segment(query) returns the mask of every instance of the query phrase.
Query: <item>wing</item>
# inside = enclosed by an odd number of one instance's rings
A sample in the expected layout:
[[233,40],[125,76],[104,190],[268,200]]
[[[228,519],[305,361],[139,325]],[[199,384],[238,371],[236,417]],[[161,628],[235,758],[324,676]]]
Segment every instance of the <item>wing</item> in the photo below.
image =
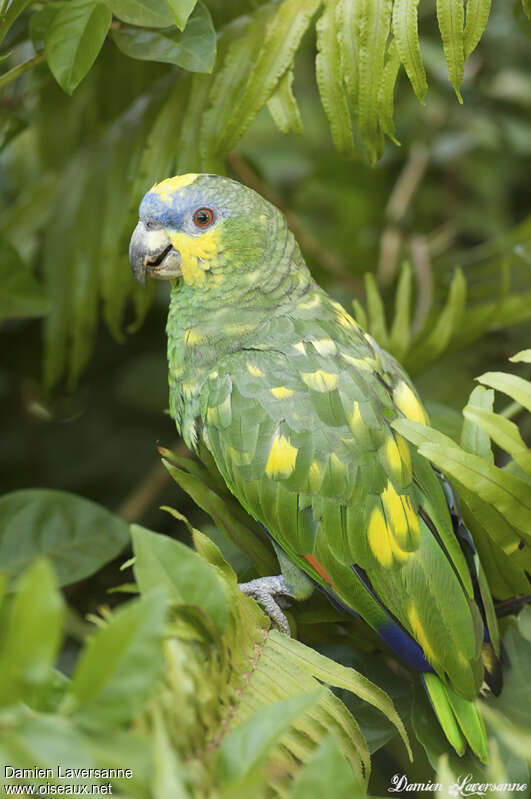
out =
[[411,450],[406,442],[389,425],[400,411],[417,420],[424,418],[422,407],[397,363],[351,321],[343,324],[326,317],[321,321],[283,317],[271,320],[262,338],[268,345],[254,345],[225,357],[204,385],[201,397],[201,415],[205,440],[230,489],[252,516],[261,522],[288,556],[342,605],[359,614],[412,666],[421,670],[433,669],[465,695],[475,697],[482,679],[480,652],[483,630],[466,562],[454,533],[444,494],[430,464]]

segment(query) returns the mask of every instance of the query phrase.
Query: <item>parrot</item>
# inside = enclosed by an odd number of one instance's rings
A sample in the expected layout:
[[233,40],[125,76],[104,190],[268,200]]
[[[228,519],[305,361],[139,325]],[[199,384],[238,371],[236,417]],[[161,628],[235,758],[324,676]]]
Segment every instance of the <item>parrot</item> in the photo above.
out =
[[489,757],[484,723],[475,699],[488,689],[498,696],[502,683],[499,634],[492,600],[469,533],[460,517],[457,499],[449,482],[392,427],[395,420],[404,418],[422,425],[428,422],[426,411],[407,373],[344,308],[315,282],[282,212],[250,188],[230,178],[212,174],[191,173],[168,178],[153,186],[141,200],[138,222],[131,237],[129,255],[133,275],[143,284],[146,276],[172,282],[166,331],[170,412],[187,447],[197,453],[204,444],[231,493],[268,534],[277,555],[281,573],[239,584],[243,592],[259,601],[283,632],[290,633],[282,602],[307,599],[315,588],[322,590],[336,607],[365,621],[411,670],[418,672],[444,734],[459,756],[469,747],[483,762]]

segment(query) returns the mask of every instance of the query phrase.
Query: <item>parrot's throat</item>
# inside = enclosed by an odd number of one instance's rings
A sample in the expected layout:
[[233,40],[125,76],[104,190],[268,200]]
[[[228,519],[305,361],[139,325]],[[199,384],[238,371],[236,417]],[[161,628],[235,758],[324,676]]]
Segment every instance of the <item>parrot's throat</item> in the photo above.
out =
[[268,252],[262,252],[254,263],[248,263],[245,269],[231,268],[230,255],[226,253],[222,280],[215,280],[215,270],[206,276],[212,281],[201,290],[183,283],[175,284],[172,289],[167,326],[170,403],[170,412],[187,445],[195,449],[197,442],[200,392],[205,381],[224,356],[244,348],[267,349],[268,345],[263,326],[274,316],[287,315],[304,295],[315,285],[291,233],[285,228],[281,236],[273,237]]

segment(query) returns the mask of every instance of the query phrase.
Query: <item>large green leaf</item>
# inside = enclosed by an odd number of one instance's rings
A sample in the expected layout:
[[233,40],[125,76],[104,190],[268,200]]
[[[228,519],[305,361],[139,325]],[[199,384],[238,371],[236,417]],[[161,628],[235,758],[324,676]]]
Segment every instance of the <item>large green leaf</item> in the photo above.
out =
[[342,753],[337,740],[333,734],[325,738],[301,769],[294,782],[292,790],[289,795],[289,799],[307,799],[311,796],[317,796],[321,799],[361,799],[366,793],[363,785],[351,768]]
[[176,25],[183,31],[186,26],[187,22],[193,10],[197,3],[197,0],[166,0],[174,16]]
[[163,591],[152,591],[148,596],[132,601],[117,611],[106,625],[95,633],[85,648],[73,674],[70,690],[64,701],[64,712],[72,715],[78,723],[89,728],[101,728],[122,723],[131,719],[140,712],[149,696],[154,692],[163,667],[162,648],[166,614],[167,596]]
[[171,599],[178,603],[197,605],[211,618],[218,632],[222,633],[226,626],[229,613],[226,596],[218,579],[209,567],[193,550],[181,543],[166,536],[161,535],[134,524],[131,529],[135,557],[134,570],[136,580],[140,589],[144,593],[158,586],[163,586]]
[[102,46],[110,26],[112,15],[107,5],[97,0],[72,0],[55,14],[45,36],[45,51],[48,64],[55,78],[66,93],[71,94],[85,76],[92,66]]
[[15,576],[20,574],[35,557],[43,555],[48,557],[53,565],[60,585],[66,585],[87,577],[119,554],[129,540],[129,531],[126,523],[98,504],[66,492],[40,489],[28,489],[9,493],[0,498],[0,568]]
[[142,60],[171,63],[193,72],[210,72],[214,66],[216,55],[216,36],[209,11],[203,3],[199,1],[183,32],[170,28],[162,30],[148,30],[123,26],[112,31],[113,39],[120,50],[129,57]]
[[406,419],[397,419],[391,425],[405,437],[417,445],[420,453],[446,473],[458,480],[469,490],[490,504],[511,522],[523,535],[531,540],[531,503],[529,495],[529,487],[524,481],[489,463],[479,456],[465,452],[446,436],[433,429]]
[[20,701],[29,704],[35,704],[39,698],[39,691],[50,678],[50,674],[61,642],[65,612],[63,600],[56,586],[55,576],[47,561],[39,560],[21,579],[10,607],[0,651],[0,705],[15,704]]
[[175,23],[175,19],[174,12],[169,2],[165,0],[107,0],[114,16],[124,22],[141,27],[163,28],[171,26]]
[[217,760],[217,772],[221,783],[237,782],[242,780],[253,770],[263,762],[273,746],[300,716],[317,703],[323,692],[319,690],[307,695],[296,696],[265,706],[249,717],[226,737],[218,751]]
[[531,383],[518,376],[499,372],[487,372],[476,379],[481,383],[487,385],[507,395],[531,412]]
[[49,310],[49,302],[44,287],[37,281],[28,265],[21,258],[17,251],[7,240],[0,238],[0,318],[19,318],[45,316]]
[[527,473],[531,475],[531,453],[522,439],[517,425],[505,418],[484,408],[466,406],[463,411],[465,417],[476,424],[497,444],[509,453],[514,459]]

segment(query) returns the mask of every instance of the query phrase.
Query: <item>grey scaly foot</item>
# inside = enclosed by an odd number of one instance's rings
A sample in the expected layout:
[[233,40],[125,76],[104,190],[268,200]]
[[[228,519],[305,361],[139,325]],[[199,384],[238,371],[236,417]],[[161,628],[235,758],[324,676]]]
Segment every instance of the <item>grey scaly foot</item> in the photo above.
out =
[[262,607],[271,620],[277,623],[282,632],[289,636],[291,634],[288,621],[280,606],[279,601],[283,597],[292,597],[293,595],[286,583],[282,575],[254,579],[246,583],[240,583],[239,587],[242,593],[255,599]]

